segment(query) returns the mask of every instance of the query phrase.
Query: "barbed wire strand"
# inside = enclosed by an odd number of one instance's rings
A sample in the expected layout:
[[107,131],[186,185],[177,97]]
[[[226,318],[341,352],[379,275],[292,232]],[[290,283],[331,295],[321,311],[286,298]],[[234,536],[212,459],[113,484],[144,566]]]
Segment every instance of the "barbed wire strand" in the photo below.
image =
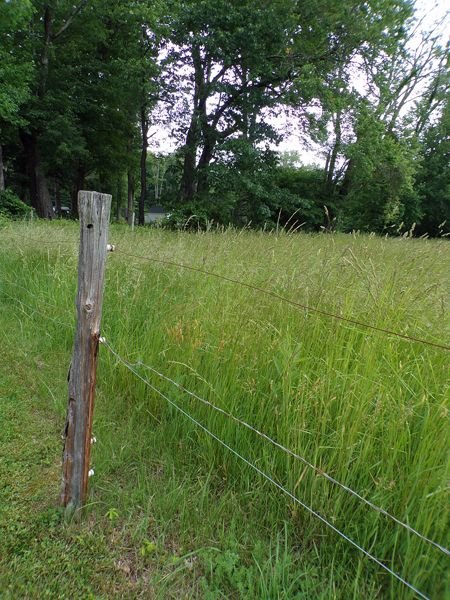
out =
[[105,344],[105,346],[111,354],[131,372],[146,385],[197,426],[237,457],[298,504],[353,546],[391,575],[415,593],[424,600],[431,600],[427,596],[401,576],[358,544],[319,513],[302,501],[249,460],[243,456],[192,416],[175,402],[148,381],[112,348],[110,344]]
[[[356,491],[339,481],[297,453],[283,445],[245,421],[240,419],[231,413],[190,391],[174,380],[153,368],[149,365],[139,362],[134,366],[140,366],[149,370],[161,378],[175,386],[180,390],[185,393],[237,423],[243,426],[265,440],[294,458],[300,461],[325,479],[349,493],[373,509],[396,523],[425,542],[435,547],[448,556],[450,556],[450,550],[438,543],[422,534],[411,526],[396,517],[363,496]],[[101,342],[112,350],[108,341],[103,336]]]
[[450,351],[450,346],[440,343],[430,341],[391,330],[375,326],[361,321],[305,305],[289,299],[273,291],[220,274],[189,265],[154,257],[147,257],[126,252],[116,247],[115,252],[129,257],[172,266],[196,272],[213,277],[259,292],[277,299],[297,308],[331,318],[369,329],[392,336],[398,337],[406,340],[427,345],[447,351]]

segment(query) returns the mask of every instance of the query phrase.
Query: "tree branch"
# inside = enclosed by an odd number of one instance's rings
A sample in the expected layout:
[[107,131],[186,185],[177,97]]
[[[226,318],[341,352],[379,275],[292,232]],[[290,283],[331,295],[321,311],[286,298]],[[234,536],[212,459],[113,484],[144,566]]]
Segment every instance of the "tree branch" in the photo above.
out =
[[71,24],[74,19],[81,11],[88,2],[88,0],[82,0],[69,17],[64,23],[61,27],[57,33],[52,36],[52,40],[54,40],[58,38]]

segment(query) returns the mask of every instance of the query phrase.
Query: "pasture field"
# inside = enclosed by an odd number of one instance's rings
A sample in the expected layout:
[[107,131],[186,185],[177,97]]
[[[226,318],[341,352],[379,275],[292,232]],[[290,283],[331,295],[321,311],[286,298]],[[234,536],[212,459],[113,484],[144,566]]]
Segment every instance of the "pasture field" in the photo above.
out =
[[[129,229],[112,225],[109,238],[118,251],[108,255],[102,331],[107,341],[140,375],[225,442],[430,598],[449,598],[449,557],[270,443],[158,376],[147,364],[207,400],[251,424],[437,543],[449,546],[449,352],[294,307],[256,291],[154,259],[187,264],[267,289],[299,303],[449,346],[450,247],[448,241],[360,236],[240,232],[171,233],[158,229]],[[74,332],[78,229],[77,223],[40,223],[3,225],[0,229],[0,598],[220,598],[284,600],[414,598],[415,594],[224,448],[130,372],[104,345],[100,347],[92,464],[88,505],[81,523],[65,523],[57,504],[60,481],[61,441],[67,398],[67,376]]]

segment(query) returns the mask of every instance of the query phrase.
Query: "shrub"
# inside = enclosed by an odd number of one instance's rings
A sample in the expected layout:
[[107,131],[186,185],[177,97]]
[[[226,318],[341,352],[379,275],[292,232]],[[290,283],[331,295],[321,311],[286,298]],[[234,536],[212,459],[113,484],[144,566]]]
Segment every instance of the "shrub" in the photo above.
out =
[[28,214],[30,209],[28,205],[21,201],[12,190],[6,189],[0,192],[0,216],[4,218],[20,219],[26,217]]

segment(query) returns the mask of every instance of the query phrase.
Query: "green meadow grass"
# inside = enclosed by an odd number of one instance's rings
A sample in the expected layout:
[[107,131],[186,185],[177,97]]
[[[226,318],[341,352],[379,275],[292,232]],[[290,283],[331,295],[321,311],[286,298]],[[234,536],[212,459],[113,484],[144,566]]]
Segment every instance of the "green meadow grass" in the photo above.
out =
[[[432,599],[448,595],[449,558],[245,428],[205,406],[144,367],[148,364],[198,395],[250,423],[433,540],[448,547],[449,352],[387,335],[296,308],[255,291],[178,267],[128,257],[120,251],[188,264],[274,291],[294,301],[388,329],[449,345],[450,246],[444,241],[353,236],[242,232],[171,233],[156,229],[129,229],[112,225],[109,238],[119,251],[108,256],[101,335],[146,379],[233,448]],[[77,224],[13,224],[0,229],[0,322],[3,356],[0,366],[0,469],[6,484],[0,494],[0,536],[6,540],[0,558],[0,593],[1,597],[326,599],[331,598],[411,598],[415,595],[225,449],[129,372],[104,346],[100,350],[92,463],[95,471],[82,524],[63,524],[57,505],[68,370],[74,330],[78,230]]]

